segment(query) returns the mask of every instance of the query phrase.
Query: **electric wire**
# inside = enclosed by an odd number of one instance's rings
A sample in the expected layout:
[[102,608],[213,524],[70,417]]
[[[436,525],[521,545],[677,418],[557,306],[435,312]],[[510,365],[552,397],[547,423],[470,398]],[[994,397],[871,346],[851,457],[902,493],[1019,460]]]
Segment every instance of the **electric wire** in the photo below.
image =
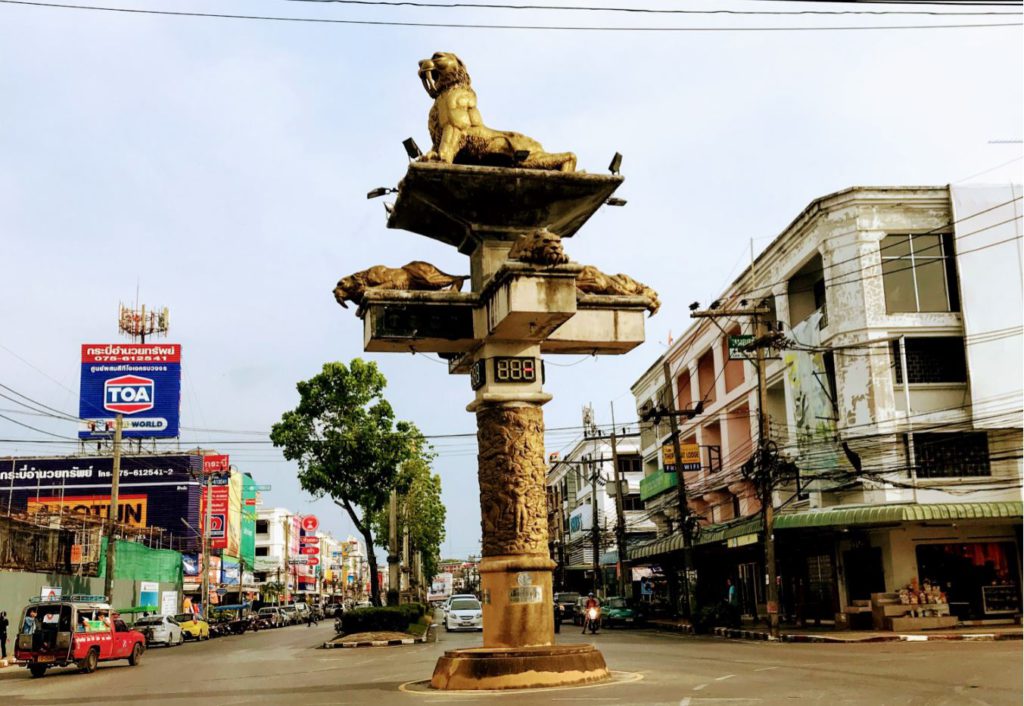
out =
[[502,30],[596,32],[641,32],[645,33],[678,32],[775,32],[840,31],[888,31],[942,29],[986,29],[1008,27],[1019,27],[1020,23],[989,22],[938,24],[854,25],[840,26],[642,26],[531,25],[374,20],[223,13],[132,8],[48,2],[36,0],[0,0],[2,4],[33,7],[141,15],[280,22],[302,24],[328,24],[362,26]]

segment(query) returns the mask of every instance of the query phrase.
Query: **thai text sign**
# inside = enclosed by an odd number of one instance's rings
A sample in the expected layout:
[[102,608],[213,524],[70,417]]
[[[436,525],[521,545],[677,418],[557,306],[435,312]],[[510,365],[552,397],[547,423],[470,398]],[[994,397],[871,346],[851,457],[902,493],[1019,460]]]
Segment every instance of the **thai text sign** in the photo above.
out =
[[754,335],[733,335],[728,337],[728,354],[729,360],[747,360],[750,356],[750,352],[746,348],[753,343]]
[[118,413],[124,415],[123,436],[131,438],[176,438],[179,433],[181,366],[181,346],[177,344],[83,344],[81,350],[81,371],[79,417],[86,421],[79,433],[79,438],[109,438],[113,432],[113,420]]
[[675,452],[674,445],[670,443],[662,446],[662,461],[664,470],[670,472],[675,472],[679,470],[688,471],[697,471],[701,469],[700,453],[700,449],[699,445],[690,443],[679,444],[680,452],[682,456],[681,463],[677,463],[675,456]]

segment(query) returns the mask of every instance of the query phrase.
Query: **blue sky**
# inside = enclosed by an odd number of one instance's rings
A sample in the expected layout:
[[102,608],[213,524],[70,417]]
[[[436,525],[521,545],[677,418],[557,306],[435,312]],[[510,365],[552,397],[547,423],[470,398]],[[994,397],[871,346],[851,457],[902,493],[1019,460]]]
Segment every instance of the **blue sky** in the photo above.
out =
[[[594,360],[569,356],[548,367],[548,426],[578,426],[581,406],[592,401],[603,424],[612,399],[620,422],[636,419],[629,386],[655,359],[668,335],[688,327],[687,303],[709,300],[749,262],[750,242],[759,250],[816,197],[851,185],[942,184],[966,179],[995,182],[1021,179],[1021,144],[991,142],[1022,139],[1021,27],[860,32],[686,33],[525,31],[341,26],[146,16],[0,5],[0,263],[0,382],[56,408],[76,411],[80,343],[116,341],[116,304],[134,300],[171,307],[172,340],[184,346],[183,425],[201,429],[264,431],[298,400],[293,384],[316,373],[325,360],[376,359],[390,382],[388,394],[398,413],[430,434],[473,433],[468,378],[450,377],[438,362],[423,356],[362,354],[361,323],[335,303],[330,291],[339,277],[372,265],[428,260],[449,273],[469,272],[465,256],[418,235],[385,229],[382,203],[364,198],[370,188],[398,183],[407,162],[400,142],[411,134],[425,149],[428,100],[416,76],[417,61],[440,49],[458,53],[469,67],[487,124],[530,134],[552,151],[576,151],[582,169],[603,172],[615,150],[624,154],[626,208],[602,210],[566,247],[573,259],[637,277],[661,292],[663,310],[648,322],[648,343],[627,356]],[[123,7],[430,21],[635,25],[892,24],[911,20],[627,17],[606,13],[503,12],[321,6],[278,0],[120,0]],[[274,485],[265,502],[319,515],[325,528],[344,534],[352,529],[330,502],[314,502],[298,488],[293,467],[268,445],[228,445],[218,442],[259,436],[187,431],[184,443],[218,446],[260,482]],[[478,552],[479,516],[472,437],[437,443],[449,521],[445,555]],[[20,421],[71,437],[74,424],[4,412]],[[45,438],[0,418],[0,438],[25,440]],[[54,446],[0,442],[0,454],[49,453]],[[550,435],[549,452],[571,443],[571,431]],[[764,7],[764,3],[730,2],[732,8]]]

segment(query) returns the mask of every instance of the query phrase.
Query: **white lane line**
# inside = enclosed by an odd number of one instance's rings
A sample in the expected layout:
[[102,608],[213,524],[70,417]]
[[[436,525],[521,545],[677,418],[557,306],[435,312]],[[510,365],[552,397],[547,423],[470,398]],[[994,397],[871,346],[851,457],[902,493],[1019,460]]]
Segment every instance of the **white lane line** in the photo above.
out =
[[721,676],[716,678],[715,680],[718,681],[723,681],[734,677],[737,676],[733,674],[729,674],[727,675]]
[[779,668],[775,666],[771,666],[773,667],[766,667],[755,669],[754,672],[762,672],[766,671],[775,670]]
[[693,688],[694,691],[700,691],[707,687],[709,685],[705,683],[706,684],[700,684],[694,687]]
[[691,701],[690,697],[686,697],[682,699],[681,699],[679,703],[679,706],[690,706]]

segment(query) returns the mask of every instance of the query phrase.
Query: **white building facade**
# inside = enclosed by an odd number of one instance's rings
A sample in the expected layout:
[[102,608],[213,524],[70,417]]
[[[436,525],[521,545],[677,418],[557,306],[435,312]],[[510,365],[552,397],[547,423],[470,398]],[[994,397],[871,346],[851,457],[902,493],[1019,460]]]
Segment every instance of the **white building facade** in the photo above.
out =
[[[763,307],[769,333],[778,344],[767,363],[767,437],[799,473],[782,481],[773,494],[782,612],[796,618],[832,619],[853,602],[927,581],[946,592],[953,613],[963,621],[997,619],[1020,614],[1022,434],[1021,187],[987,188],[911,187],[853,188],[817,199],[801,213],[709,308],[721,317],[697,320],[632,387],[639,414],[666,403],[671,393],[677,408],[695,411],[692,419],[680,418],[680,440],[700,447],[700,470],[683,472],[688,508],[703,524],[692,555],[699,600],[716,600],[727,577],[740,586],[744,612],[763,615],[765,598],[759,497],[742,470],[759,445],[757,367],[742,359],[749,351],[730,350],[729,338],[753,334],[752,317],[728,312]],[[641,494],[661,537],[637,553],[649,561],[681,566],[677,474],[664,472],[660,449],[671,440],[667,422],[644,425],[640,446],[645,474]]]

